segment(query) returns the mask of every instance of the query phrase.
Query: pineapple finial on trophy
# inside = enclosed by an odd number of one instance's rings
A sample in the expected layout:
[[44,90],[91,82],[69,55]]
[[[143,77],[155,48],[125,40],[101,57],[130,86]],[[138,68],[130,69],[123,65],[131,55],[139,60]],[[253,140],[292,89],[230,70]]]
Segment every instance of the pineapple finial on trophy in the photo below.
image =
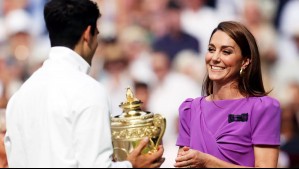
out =
[[[132,102],[136,101],[136,99],[130,87],[128,87],[127,90],[126,94],[127,100],[127,101],[132,103]],[[137,100],[138,102],[138,99]]]
[[126,98],[127,100],[125,102],[121,103],[120,108],[124,109],[123,110],[123,113],[127,116],[138,116],[141,114],[136,112],[139,111],[141,111],[141,105],[143,104],[141,100],[137,99],[134,95],[130,87],[128,87],[127,90],[126,94]]

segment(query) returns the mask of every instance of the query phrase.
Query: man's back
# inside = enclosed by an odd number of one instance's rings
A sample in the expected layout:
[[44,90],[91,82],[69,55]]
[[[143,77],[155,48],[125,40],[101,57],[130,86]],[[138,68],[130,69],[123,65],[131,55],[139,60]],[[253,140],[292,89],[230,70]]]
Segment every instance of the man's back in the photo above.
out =
[[[111,164],[112,147],[110,137],[109,111],[106,93],[98,83],[86,74],[89,67],[87,63],[78,55],[66,48],[52,48],[49,59],[44,64],[21,88],[10,101],[7,110],[7,133],[5,141],[8,157],[10,167],[84,167],[101,166],[106,167]],[[100,156],[99,153],[105,154],[106,158],[99,160]],[[106,147],[110,149],[102,149]],[[104,138],[102,136],[109,136]]]

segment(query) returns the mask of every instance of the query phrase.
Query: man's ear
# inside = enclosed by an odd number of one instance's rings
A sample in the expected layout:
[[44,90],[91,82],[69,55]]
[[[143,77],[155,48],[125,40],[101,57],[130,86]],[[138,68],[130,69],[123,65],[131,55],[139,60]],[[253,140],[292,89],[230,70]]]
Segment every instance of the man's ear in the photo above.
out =
[[91,26],[88,26],[84,32],[83,36],[83,40],[86,42],[88,43],[86,44],[89,44],[92,38],[91,35]]

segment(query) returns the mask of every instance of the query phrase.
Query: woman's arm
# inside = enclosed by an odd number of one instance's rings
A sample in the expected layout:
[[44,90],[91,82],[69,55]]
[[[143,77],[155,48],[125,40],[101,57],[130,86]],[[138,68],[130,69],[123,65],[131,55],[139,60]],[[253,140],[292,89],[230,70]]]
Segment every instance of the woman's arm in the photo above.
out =
[[254,147],[255,163],[255,167],[258,168],[277,168],[279,152],[279,147],[267,146],[256,146]]
[[[181,147],[178,154],[176,161],[175,167],[182,168],[247,168],[244,166],[240,166],[236,165],[226,162],[208,154],[203,153],[195,150],[192,150],[187,147]],[[277,167],[277,163],[278,159],[279,149],[278,147],[256,146],[255,148],[254,146],[255,162],[255,167],[258,168],[273,168]]]

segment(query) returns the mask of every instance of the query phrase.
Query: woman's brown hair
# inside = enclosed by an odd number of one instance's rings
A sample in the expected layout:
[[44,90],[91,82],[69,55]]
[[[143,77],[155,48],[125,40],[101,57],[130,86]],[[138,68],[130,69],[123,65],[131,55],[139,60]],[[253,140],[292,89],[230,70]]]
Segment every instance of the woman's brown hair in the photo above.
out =
[[[212,33],[210,40],[214,34],[218,31],[224,32],[234,40],[240,48],[242,53],[242,57],[250,59],[250,63],[246,69],[240,76],[238,80],[238,88],[241,94],[247,97],[254,96],[258,97],[265,96],[268,94],[265,90],[263,83],[262,77],[261,66],[260,55],[256,41],[254,37],[247,28],[243,25],[237,22],[230,21],[228,22],[221,22],[217,27]],[[213,94],[213,81],[206,75],[203,86],[203,95],[209,95]]]

